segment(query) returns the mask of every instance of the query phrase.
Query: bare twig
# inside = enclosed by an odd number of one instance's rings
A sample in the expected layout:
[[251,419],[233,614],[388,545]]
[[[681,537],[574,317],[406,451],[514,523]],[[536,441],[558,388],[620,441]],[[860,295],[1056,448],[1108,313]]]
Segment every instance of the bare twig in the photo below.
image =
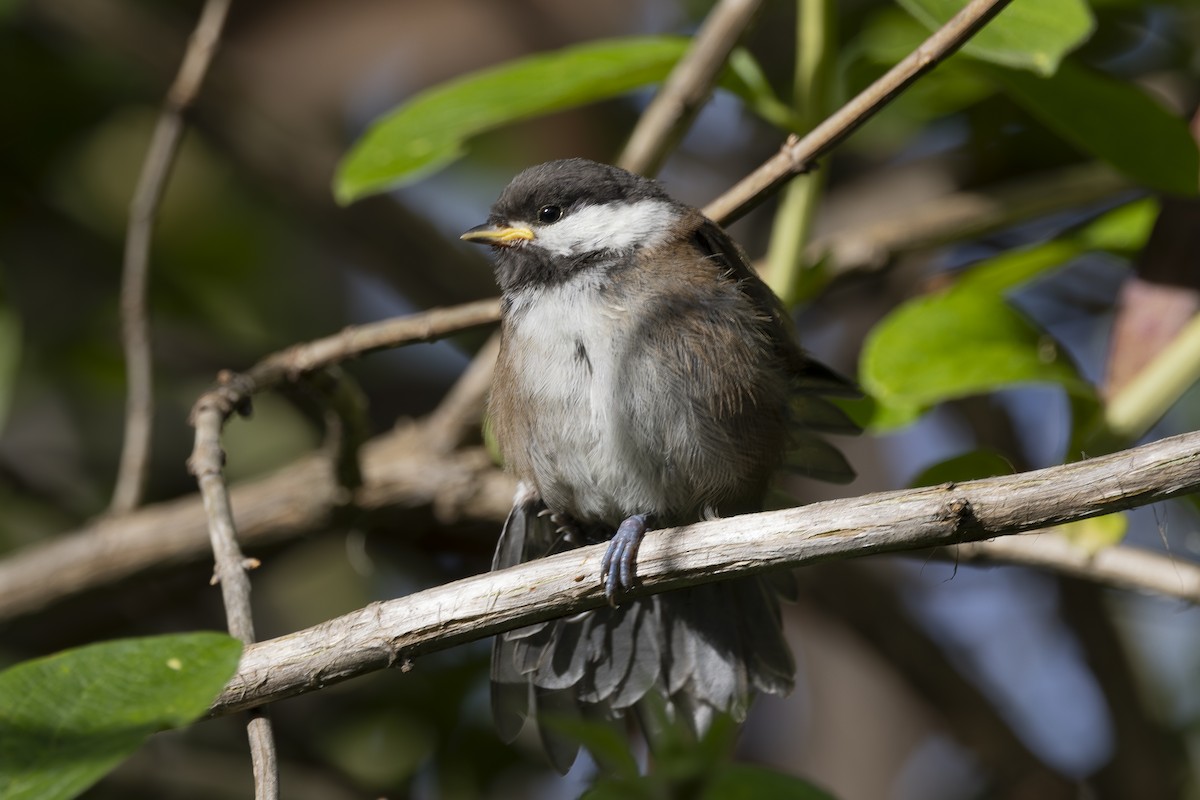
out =
[[735,45],[761,5],[761,0],[721,0],[713,8],[696,34],[689,50],[672,71],[659,92],[641,116],[617,162],[623,169],[650,176],[656,173],[669,150],[677,143],[709,97],[718,78]]
[[196,97],[217,47],[231,0],[206,0],[175,80],[169,89],[142,168],[131,205],[124,255],[121,295],[122,334],[125,353],[128,389],[124,439],[116,483],[109,511],[113,513],[125,513],[140,505],[149,464],[154,407],[151,343],[146,304],[151,240],[155,218],[184,129],[183,115]]
[[1108,586],[1184,599],[1194,603],[1200,603],[1200,571],[1193,563],[1171,558],[1149,550],[1126,546],[1108,548],[1090,553],[1072,544],[1066,537],[1049,532],[1042,534],[975,542],[947,548],[937,554],[956,563],[970,563],[974,562],[1012,564],[1043,568]]
[[1107,167],[1085,165],[1064,168],[1054,172],[967,191],[960,191],[907,206],[901,213],[867,223],[830,231],[816,237],[808,249],[807,258],[812,262],[829,255],[831,271],[836,275],[880,269],[897,255],[941,246],[950,242],[979,237],[1032,218],[1110,199],[1133,188],[1128,181]]
[[337,334],[294,346],[265,358],[244,374],[248,382],[242,389],[255,393],[271,388],[284,380],[291,379],[303,373],[330,366],[374,352],[407,344],[434,340],[460,331],[495,323],[499,318],[499,300],[492,298],[461,305],[427,311],[377,322],[347,328]]
[[811,169],[814,160],[836,146],[919,77],[953,53],[1012,0],[973,0],[964,9],[925,41],[920,47],[801,139],[790,138],[777,154],[703,210],[708,217],[723,224],[738,218],[793,176]]
[[[657,531],[647,536],[639,555],[640,584],[632,597],[771,569],[832,559],[949,545],[1027,531],[1149,503],[1194,491],[1200,486],[1200,433],[1190,433],[1111,455],[1047,469],[978,481],[871,495]],[[308,691],[370,671],[407,663],[417,656],[532,623],[600,606],[606,601],[598,577],[604,545],[596,545],[455,582],[392,601],[377,604],[316,626],[247,648],[237,674],[214,704],[213,713],[228,713]]]
[[[223,454],[220,444],[221,427],[227,414],[220,404],[211,400],[213,393],[207,393],[192,414],[196,431],[195,446],[188,466],[197,479],[207,515],[211,546],[215,560],[215,579],[220,583],[229,633],[247,645],[255,641],[250,599],[250,582],[246,570],[257,564],[245,558],[237,542],[232,509],[222,472]],[[275,746],[269,718],[264,712],[256,711],[249,716],[248,729],[257,800],[271,800],[278,797],[278,781]]]
[[[250,601],[250,582],[246,570],[257,563],[245,558],[238,542],[235,522],[223,473],[223,454],[220,439],[224,423],[233,412],[247,409],[251,396],[286,379],[387,346],[432,338],[444,329],[457,330],[478,319],[477,325],[492,320],[498,312],[494,300],[347,329],[340,334],[290,349],[265,359],[244,375],[223,373],[219,387],[202,395],[191,412],[195,432],[195,444],[188,468],[196,476],[208,519],[208,528],[216,565],[216,578],[221,587],[230,634],[248,645],[255,640]],[[269,718],[262,712],[251,715],[249,730],[257,799],[278,798],[278,780],[274,744]]]

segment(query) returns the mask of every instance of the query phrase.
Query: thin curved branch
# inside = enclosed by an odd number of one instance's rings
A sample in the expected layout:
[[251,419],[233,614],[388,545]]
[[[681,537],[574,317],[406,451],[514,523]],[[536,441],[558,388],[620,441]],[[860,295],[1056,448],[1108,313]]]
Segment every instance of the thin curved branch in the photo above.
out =
[[737,219],[795,175],[812,169],[814,161],[840,143],[918,78],[953,53],[1006,6],[1012,0],[974,0],[932,35],[912,53],[802,138],[791,137],[778,153],[703,210],[710,219],[725,224]]
[[[958,544],[1033,530],[1163,500],[1200,489],[1200,433],[1189,433],[1118,453],[1061,466],[980,481],[882,493],[658,531],[648,535],[639,553],[640,584],[631,597],[782,567],[792,567],[832,559]],[[238,672],[210,710],[217,715],[250,708],[390,666],[409,667],[414,657],[532,623],[597,607],[606,602],[598,579],[601,544],[454,582],[392,601],[375,604],[317,626],[247,647]]]
[[128,387],[124,438],[116,482],[109,511],[116,514],[130,511],[141,503],[149,462],[154,411],[152,358],[149,323],[146,305],[151,240],[157,213],[184,130],[184,114],[195,100],[216,51],[231,0],[206,0],[178,73],[168,92],[140,173],[131,205],[124,254],[120,305]]

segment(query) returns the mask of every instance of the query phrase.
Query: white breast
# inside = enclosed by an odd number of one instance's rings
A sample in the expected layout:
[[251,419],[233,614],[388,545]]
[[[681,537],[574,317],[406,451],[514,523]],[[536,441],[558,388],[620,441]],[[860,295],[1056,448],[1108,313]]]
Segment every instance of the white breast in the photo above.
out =
[[521,377],[520,395],[539,410],[530,444],[536,484],[549,505],[581,519],[619,521],[630,514],[659,509],[656,487],[650,484],[634,458],[623,422],[613,411],[616,403],[614,392],[628,348],[632,317],[638,311],[601,292],[598,274],[583,274],[561,285],[516,291],[510,297],[506,346],[519,356],[514,366]]

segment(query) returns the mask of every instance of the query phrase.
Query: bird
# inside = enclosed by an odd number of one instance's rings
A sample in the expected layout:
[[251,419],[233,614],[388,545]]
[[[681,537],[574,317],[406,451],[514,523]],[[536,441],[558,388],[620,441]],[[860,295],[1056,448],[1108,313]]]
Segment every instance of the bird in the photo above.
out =
[[788,572],[700,585],[629,601],[623,596],[636,585],[637,551],[646,531],[761,510],[773,476],[784,469],[839,483],[854,479],[844,455],[821,434],[858,432],[852,420],[828,398],[857,396],[855,384],[809,356],[795,341],[789,314],[727,233],[698,210],[672,198],[659,182],[609,165],[574,157],[533,166],[515,176],[495,201],[486,222],[461,234],[464,241],[491,246],[501,298],[501,343],[488,404],[491,432],[505,466],[518,485],[493,558],[493,571],[589,544],[608,543],[598,578],[610,605],[500,634],[493,641],[490,702],[498,734],[511,743],[532,718],[552,766],[565,774],[577,757],[579,744],[544,722],[552,716],[616,721],[631,713],[644,725],[651,700],[699,737],[720,713],[742,721],[755,693],[787,694],[796,668],[782,631],[780,600],[795,596]]

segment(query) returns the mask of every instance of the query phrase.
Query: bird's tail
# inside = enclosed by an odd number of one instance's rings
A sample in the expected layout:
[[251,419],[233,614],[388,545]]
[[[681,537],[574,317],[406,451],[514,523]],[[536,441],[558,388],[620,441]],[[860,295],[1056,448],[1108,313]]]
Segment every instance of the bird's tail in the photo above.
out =
[[[794,663],[782,632],[779,599],[795,592],[788,573],[701,585],[538,624],[499,635],[494,641],[492,663],[492,708],[498,732],[507,742],[515,739],[528,719],[533,719],[552,764],[563,773],[574,763],[579,744],[554,719],[613,720],[636,708],[652,691],[664,701],[668,714],[687,725],[697,736],[706,731],[717,712],[743,720],[755,692],[786,694],[793,685]],[[530,503],[515,507],[503,532],[494,563],[496,569],[549,553],[556,536],[553,523],[538,514],[538,504]]]

